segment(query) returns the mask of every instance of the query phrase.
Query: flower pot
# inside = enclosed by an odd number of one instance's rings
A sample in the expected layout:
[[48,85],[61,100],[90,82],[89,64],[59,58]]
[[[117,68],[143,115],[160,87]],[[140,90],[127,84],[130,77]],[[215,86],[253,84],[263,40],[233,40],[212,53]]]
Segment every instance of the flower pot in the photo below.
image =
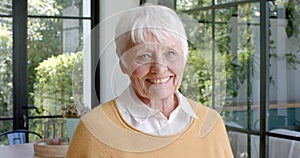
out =
[[67,134],[69,139],[71,140],[71,139],[76,128],[80,120],[79,118],[67,118],[66,122]]
[[44,142],[46,142],[46,140],[41,140],[34,142],[33,147],[34,147],[34,152],[35,156],[41,157],[61,158],[65,158],[67,151],[68,147],[69,146],[64,144],[60,145],[48,145],[48,144]]

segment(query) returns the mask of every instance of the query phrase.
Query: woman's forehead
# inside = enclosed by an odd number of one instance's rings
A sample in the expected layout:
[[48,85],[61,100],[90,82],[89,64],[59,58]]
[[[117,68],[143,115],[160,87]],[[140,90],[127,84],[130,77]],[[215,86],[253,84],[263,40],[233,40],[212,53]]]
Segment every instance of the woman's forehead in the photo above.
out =
[[159,36],[157,36],[151,33],[147,32],[142,38],[139,38],[133,37],[129,39],[132,47],[136,46],[137,45],[155,45],[159,46],[158,45],[162,46],[171,47],[175,46],[180,45],[181,41],[175,36],[171,34],[162,34]]
[[118,38],[119,43],[122,42],[123,44],[123,48],[121,48],[121,55],[126,52],[130,51],[133,48],[137,46],[144,45],[154,45],[156,44],[161,46],[159,47],[171,48],[179,52],[183,53],[182,39],[181,39],[173,33],[165,30],[151,28],[153,29],[147,28],[148,29],[143,28],[145,29],[137,29],[130,32],[128,32],[124,34]]
[[146,51],[154,52],[158,53],[162,51],[163,52],[173,50],[171,51],[175,51],[181,54],[183,54],[183,52],[180,46],[180,42],[177,41],[173,39],[170,39],[163,42],[159,41],[155,41],[151,40],[147,41],[147,40],[141,43],[136,43],[131,46],[131,48],[128,48],[126,52],[128,53]]
[[145,28],[143,29],[138,29],[131,32],[131,38],[130,38],[133,42],[134,43],[139,43],[152,42],[156,42],[161,43],[164,41],[180,41],[179,38],[177,38],[176,34],[172,32],[166,30],[154,28]]

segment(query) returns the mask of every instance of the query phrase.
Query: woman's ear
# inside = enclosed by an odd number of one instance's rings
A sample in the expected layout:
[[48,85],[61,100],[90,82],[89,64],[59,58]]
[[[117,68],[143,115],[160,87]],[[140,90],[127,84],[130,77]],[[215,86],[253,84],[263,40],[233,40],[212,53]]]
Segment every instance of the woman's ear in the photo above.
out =
[[122,60],[119,60],[119,64],[121,69],[124,74],[127,74],[127,69],[121,61]]

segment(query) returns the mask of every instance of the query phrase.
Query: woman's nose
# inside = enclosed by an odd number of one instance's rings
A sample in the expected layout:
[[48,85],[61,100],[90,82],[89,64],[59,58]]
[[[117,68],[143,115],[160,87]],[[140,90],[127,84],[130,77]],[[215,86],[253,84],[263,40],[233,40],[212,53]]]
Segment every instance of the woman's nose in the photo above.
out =
[[159,63],[152,63],[150,69],[151,73],[160,73],[164,72],[168,69],[166,65]]

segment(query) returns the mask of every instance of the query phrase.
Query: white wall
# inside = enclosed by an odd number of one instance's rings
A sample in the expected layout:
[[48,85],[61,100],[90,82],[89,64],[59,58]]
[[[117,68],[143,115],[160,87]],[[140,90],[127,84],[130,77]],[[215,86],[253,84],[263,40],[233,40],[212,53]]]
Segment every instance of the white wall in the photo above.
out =
[[118,18],[121,12],[122,11],[139,5],[139,0],[121,0],[123,1],[117,0],[101,0],[100,3],[100,62],[100,102],[103,103],[109,101],[122,92],[125,87],[129,84],[129,79],[124,75],[120,71],[118,63],[118,59],[115,52],[114,35],[114,30],[115,26],[118,21]]
[[[83,100],[84,105],[90,107],[90,109],[92,105],[91,96],[92,96],[90,88],[92,86],[90,77],[91,75],[91,61],[90,40],[86,40],[89,39],[91,31],[90,32],[91,24],[92,23],[87,22],[83,22],[83,40],[84,38],[83,47],[83,53],[84,51],[83,58]],[[90,1],[83,1],[83,15],[86,16],[86,15],[89,16],[90,14]]]

